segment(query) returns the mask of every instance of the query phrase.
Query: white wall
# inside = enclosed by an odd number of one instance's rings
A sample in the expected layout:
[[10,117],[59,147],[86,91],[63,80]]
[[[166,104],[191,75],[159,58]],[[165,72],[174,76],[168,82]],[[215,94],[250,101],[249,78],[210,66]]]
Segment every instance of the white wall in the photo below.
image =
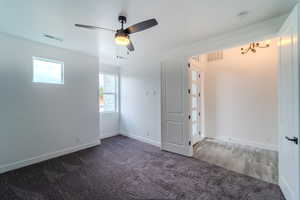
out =
[[[183,58],[187,59],[191,56],[205,53],[220,49],[221,48],[227,48],[255,40],[268,38],[272,36],[276,35],[286,16],[281,16],[255,24],[247,26],[237,30],[219,35],[184,46],[174,49],[170,49],[169,51],[164,53],[160,52],[154,52],[150,55],[148,54],[138,60],[133,60],[127,63],[120,68],[121,80],[121,105],[120,128],[121,133],[131,134],[133,137],[138,138],[144,141],[159,144],[161,139],[161,128],[160,117],[161,110],[160,101],[160,91],[161,87],[160,78],[160,62],[166,59],[179,58]],[[152,88],[157,88],[157,96],[146,97],[146,91],[151,91]],[[146,136],[147,129],[151,129],[150,136],[152,137]],[[153,98],[153,102],[149,100]]]
[[121,67],[120,71],[121,77],[121,125],[120,129],[122,134],[127,135],[136,139],[155,145],[160,146],[161,140],[161,106],[160,77],[161,67],[158,59],[157,61],[144,59],[144,60],[135,62],[130,64],[129,63]]
[[205,86],[206,136],[235,141],[240,143],[253,145],[270,149],[277,149],[278,142],[277,117],[277,46],[276,41],[272,41],[270,48],[264,49],[258,49],[256,54],[249,53],[246,55],[241,55],[240,51],[240,47],[224,50],[224,60],[208,63],[206,71]]
[[[107,112],[103,113],[100,113],[100,135],[102,139],[105,138],[114,136],[119,134],[120,130],[119,119],[119,112]],[[100,72],[115,74],[119,75],[120,69],[118,66],[114,66],[102,63],[100,63]]]
[[[9,170],[67,153],[99,144],[99,118],[97,97],[98,89],[98,59],[95,57],[88,56],[75,52],[45,45],[13,37],[6,35],[0,34],[0,103],[0,173]],[[65,81],[65,85],[55,85],[32,83],[33,66],[32,65],[32,56],[64,61]]]

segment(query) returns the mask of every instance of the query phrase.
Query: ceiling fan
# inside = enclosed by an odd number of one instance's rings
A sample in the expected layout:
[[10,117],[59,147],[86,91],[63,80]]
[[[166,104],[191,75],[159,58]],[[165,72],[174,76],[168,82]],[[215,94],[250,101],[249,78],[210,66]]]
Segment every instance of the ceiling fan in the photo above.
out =
[[116,33],[115,36],[115,41],[117,45],[123,46],[127,46],[128,50],[130,51],[134,51],[134,47],[132,41],[131,43],[130,36],[128,35],[138,32],[143,31],[152,27],[158,25],[158,23],[156,19],[150,19],[136,24],[124,29],[124,24],[126,24],[127,20],[128,19],[124,16],[119,16],[119,18],[118,19],[121,24],[121,28],[117,30],[114,30],[106,28],[94,26],[79,24],[75,24],[76,27],[85,28],[95,30],[99,29],[100,30],[111,31]]

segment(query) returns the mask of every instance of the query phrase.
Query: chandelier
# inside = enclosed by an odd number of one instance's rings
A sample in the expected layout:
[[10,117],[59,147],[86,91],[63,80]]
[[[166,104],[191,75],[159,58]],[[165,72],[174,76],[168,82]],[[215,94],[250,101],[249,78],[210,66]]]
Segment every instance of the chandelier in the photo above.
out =
[[243,55],[248,53],[249,52],[256,53],[258,47],[259,48],[266,48],[270,47],[270,46],[269,42],[266,42],[266,44],[262,44],[258,42],[255,43],[255,42],[251,43],[250,43],[248,48],[241,48],[241,54],[243,54]]

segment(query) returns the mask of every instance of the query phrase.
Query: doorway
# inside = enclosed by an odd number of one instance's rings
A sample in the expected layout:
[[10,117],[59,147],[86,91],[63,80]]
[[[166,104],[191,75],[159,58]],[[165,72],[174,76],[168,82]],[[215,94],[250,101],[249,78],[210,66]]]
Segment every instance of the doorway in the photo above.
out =
[[[205,110],[201,125],[205,124],[205,128],[202,130],[204,140],[198,141],[194,146],[194,157],[225,168],[237,172],[269,182],[278,184],[278,130],[276,124],[278,124],[277,77],[278,53],[278,49],[277,45],[278,39],[276,39],[254,42],[264,48],[256,48],[255,53],[251,51],[244,55],[242,49],[246,49],[250,44],[235,47],[197,56],[200,59],[193,59],[192,65],[198,67],[202,72],[202,76],[206,75],[202,85],[204,85],[202,92]],[[200,120],[197,125],[200,126]],[[194,136],[193,128],[192,135]]]
[[[300,181],[299,174],[300,159],[299,136],[299,112],[299,51],[299,12],[300,7],[297,5],[283,24],[280,30],[276,35],[279,39],[278,46],[273,47],[278,51],[277,73],[278,83],[274,89],[278,94],[278,101],[275,105],[278,109],[273,109],[274,101],[270,104],[268,100],[260,97],[270,94],[270,90],[265,89],[271,83],[261,78],[261,74],[249,67],[237,71],[237,80],[225,73],[227,71],[231,72],[232,68],[227,66],[226,71],[218,73],[218,79],[213,86],[214,90],[207,90],[207,84],[204,84],[205,94],[216,96],[208,101],[205,97],[205,130],[203,134],[208,138],[212,134],[217,139],[222,139],[226,142],[235,143],[239,143],[244,146],[255,146],[263,149],[277,147],[278,151],[278,183],[280,187],[285,195],[286,199],[299,200]],[[184,57],[169,58],[162,63],[162,150],[166,150],[188,156],[193,156],[192,137],[192,130],[190,121],[191,111],[189,92],[190,86],[188,76],[189,58]],[[216,47],[222,48],[235,39],[229,36],[229,41],[214,41],[202,48],[199,47],[204,54],[206,50],[213,48],[217,49]],[[277,115],[265,115],[272,112],[277,110],[278,122],[268,122],[269,117]],[[254,99],[258,106],[250,106],[253,101],[253,94],[258,91],[257,99]],[[208,109],[208,104],[216,105],[211,107],[219,112],[212,112]],[[246,140],[239,138],[240,134],[246,132]],[[276,127],[278,132],[278,137],[274,139],[273,135],[268,134],[276,132]],[[205,80],[210,80],[209,74],[206,70],[205,74]],[[237,91],[241,94],[239,98],[235,97]],[[270,75],[268,70],[264,70],[265,75]],[[249,38],[245,37],[242,40],[249,42]],[[256,41],[249,46],[256,47]],[[253,59],[249,59],[247,63],[252,63]],[[249,36],[250,38],[255,39],[255,36]],[[272,58],[272,56],[267,56],[264,58]],[[224,96],[227,98],[220,98],[220,95]],[[189,49],[194,52],[194,48]],[[233,56],[233,60],[238,58]],[[249,50],[250,53],[255,51]],[[211,70],[208,66],[207,70]],[[265,110],[269,111],[261,113]],[[175,114],[177,118],[175,122]]]

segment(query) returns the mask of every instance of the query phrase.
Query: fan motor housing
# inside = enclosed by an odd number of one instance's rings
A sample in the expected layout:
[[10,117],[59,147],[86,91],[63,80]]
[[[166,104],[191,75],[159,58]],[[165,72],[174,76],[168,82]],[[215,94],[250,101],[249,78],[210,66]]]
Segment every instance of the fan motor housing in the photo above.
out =
[[127,18],[124,16],[119,16],[118,19],[120,23],[125,24],[127,23]]
[[117,30],[117,33],[116,31],[115,37],[125,37],[129,38],[129,35],[128,34],[123,31],[125,30]]

